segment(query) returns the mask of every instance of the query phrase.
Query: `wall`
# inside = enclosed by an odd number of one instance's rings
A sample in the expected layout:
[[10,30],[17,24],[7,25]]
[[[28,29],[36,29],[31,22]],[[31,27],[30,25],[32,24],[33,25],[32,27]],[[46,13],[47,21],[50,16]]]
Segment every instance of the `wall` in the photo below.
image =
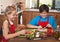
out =
[[[20,1],[24,1],[25,3],[25,0],[0,0],[0,15],[1,13],[1,9],[4,11],[6,7],[10,5],[15,4]],[[2,4],[2,8],[1,6]]]
[[1,3],[2,7],[1,7],[4,11],[5,9],[8,5],[11,5],[15,2],[12,0],[1,0]]
[[1,0],[0,2],[0,15],[1,13]]
[[14,0],[15,4],[16,3],[20,1],[24,1],[25,2],[27,0]]

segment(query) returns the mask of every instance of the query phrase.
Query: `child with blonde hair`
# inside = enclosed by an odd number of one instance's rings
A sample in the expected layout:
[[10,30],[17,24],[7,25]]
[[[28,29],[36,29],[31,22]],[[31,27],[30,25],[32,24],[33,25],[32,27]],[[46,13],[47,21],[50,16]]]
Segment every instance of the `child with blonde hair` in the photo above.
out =
[[16,8],[11,6],[8,6],[5,11],[5,14],[7,18],[3,23],[3,25],[2,29],[3,33],[2,42],[8,42],[8,39],[10,39],[20,35],[21,34],[25,35],[23,34],[25,34],[25,30],[20,30],[22,31],[15,32],[15,27],[13,22],[14,20],[17,16],[16,12]]

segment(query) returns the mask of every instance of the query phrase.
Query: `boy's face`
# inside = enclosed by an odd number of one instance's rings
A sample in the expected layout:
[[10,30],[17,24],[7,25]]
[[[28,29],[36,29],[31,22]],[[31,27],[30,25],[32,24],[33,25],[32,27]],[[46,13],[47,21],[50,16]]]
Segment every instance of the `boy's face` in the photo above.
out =
[[48,13],[46,11],[42,11],[44,12],[40,13],[40,17],[41,15],[43,18],[47,17]]
[[16,11],[11,11],[13,12],[9,15],[7,16],[12,20],[14,20],[17,16]]

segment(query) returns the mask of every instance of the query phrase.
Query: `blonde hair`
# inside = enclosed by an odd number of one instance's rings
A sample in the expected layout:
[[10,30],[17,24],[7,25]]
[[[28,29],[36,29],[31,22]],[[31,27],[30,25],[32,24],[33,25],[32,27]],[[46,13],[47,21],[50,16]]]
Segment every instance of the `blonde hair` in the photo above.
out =
[[16,8],[12,6],[8,6],[7,8],[6,6],[5,15],[9,15],[13,12],[12,11],[16,10]]

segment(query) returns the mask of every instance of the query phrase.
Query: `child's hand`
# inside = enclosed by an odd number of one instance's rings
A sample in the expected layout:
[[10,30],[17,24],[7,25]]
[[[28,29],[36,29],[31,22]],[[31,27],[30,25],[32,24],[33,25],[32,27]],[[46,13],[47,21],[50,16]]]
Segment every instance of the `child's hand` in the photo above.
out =
[[36,28],[41,29],[42,29],[42,26],[39,26]]
[[20,32],[20,34],[25,35],[26,30],[22,30],[18,32]]
[[26,28],[25,25],[18,25],[18,27],[20,30]]
[[48,23],[46,27],[53,27],[49,24]]

